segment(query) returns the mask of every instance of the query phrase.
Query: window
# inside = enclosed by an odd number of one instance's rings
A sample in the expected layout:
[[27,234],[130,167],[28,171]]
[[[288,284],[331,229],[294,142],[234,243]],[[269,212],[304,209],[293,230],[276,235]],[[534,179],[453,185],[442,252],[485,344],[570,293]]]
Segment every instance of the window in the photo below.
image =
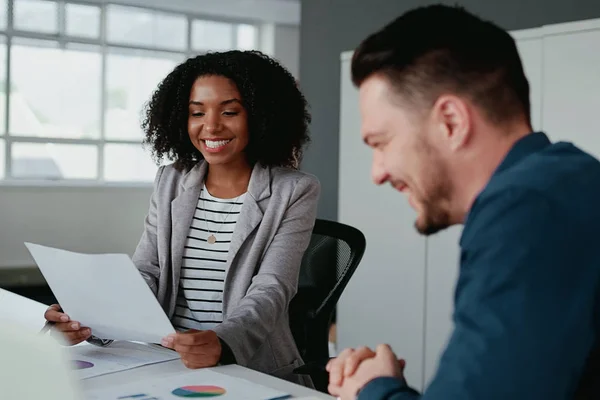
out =
[[106,138],[120,140],[140,140],[142,134],[140,126],[140,112],[143,106],[149,99],[157,84],[179,63],[183,61],[183,56],[177,56],[152,52],[139,51],[135,52],[115,49],[107,54],[106,100],[105,124]]
[[18,30],[39,32],[53,34],[58,33],[58,3],[53,1],[41,0],[14,0],[14,28]]
[[208,20],[181,13],[169,12],[104,2],[90,2],[47,0],[0,0],[0,180],[61,180],[127,182],[152,182],[157,168],[149,153],[141,146],[143,135],[140,126],[143,108],[162,79],[178,64],[190,56],[207,51],[257,48],[258,26],[241,22]]
[[226,50],[234,47],[234,27],[232,24],[200,20],[194,20],[192,24],[192,48],[195,50]]
[[96,38],[100,38],[100,22],[101,10],[99,7],[76,4],[65,4],[66,16],[66,35],[75,37]]
[[115,5],[107,5],[107,39],[109,43],[117,43],[167,49],[184,50],[187,48],[187,18],[183,15],[177,15],[151,11],[146,11],[140,8],[119,6]]

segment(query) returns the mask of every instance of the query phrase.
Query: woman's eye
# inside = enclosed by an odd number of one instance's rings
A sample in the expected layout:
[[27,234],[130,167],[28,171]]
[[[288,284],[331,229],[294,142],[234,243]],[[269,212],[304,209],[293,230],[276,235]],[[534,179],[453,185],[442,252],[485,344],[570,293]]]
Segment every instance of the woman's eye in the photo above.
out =
[[195,117],[199,117],[204,116],[204,113],[199,112],[196,112],[192,113],[192,116]]
[[239,114],[238,112],[234,111],[225,111],[223,114],[227,116],[234,116]]

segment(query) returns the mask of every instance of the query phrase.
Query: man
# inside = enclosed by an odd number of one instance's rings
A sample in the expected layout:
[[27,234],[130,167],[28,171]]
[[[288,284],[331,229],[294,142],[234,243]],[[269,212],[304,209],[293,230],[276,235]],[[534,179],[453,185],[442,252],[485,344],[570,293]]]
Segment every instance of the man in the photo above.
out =
[[600,321],[600,162],[568,142],[552,144],[543,132],[531,132],[529,88],[515,44],[509,33],[458,8],[438,5],[411,10],[365,40],[353,54],[352,79],[359,88],[363,141],[373,149],[372,175],[376,185],[388,182],[406,197],[417,213],[416,229],[427,236],[455,224],[465,224],[461,240],[460,272],[455,293],[454,330],[442,356],[435,377],[422,395],[409,387],[402,374],[404,363],[386,346],[345,351],[327,366],[330,376],[330,393],[343,399],[446,400],[533,400],[600,399],[600,376],[597,368]]

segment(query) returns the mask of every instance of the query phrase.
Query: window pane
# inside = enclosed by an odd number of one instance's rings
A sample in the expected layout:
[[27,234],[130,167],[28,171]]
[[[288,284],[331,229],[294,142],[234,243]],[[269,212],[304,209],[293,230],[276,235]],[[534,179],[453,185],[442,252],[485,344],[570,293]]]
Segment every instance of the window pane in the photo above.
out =
[[192,23],[192,48],[195,50],[229,50],[233,48],[233,25],[231,24],[219,22],[198,20],[194,20]]
[[106,144],[105,149],[104,178],[108,181],[144,181],[151,182],[153,181],[158,168],[153,162],[150,154],[140,145],[118,144]]
[[4,140],[0,140],[0,179],[3,179],[5,176],[5,147]]
[[88,6],[76,4],[66,4],[66,35],[73,36],[95,38],[99,37],[100,33],[100,8],[92,6]]
[[64,49],[55,48],[56,43],[39,41],[15,42],[11,49],[10,134],[21,136],[71,138],[98,138],[101,114],[101,56],[99,48],[87,46],[85,52],[80,44],[77,49],[70,48]]
[[6,79],[6,60],[7,52],[6,39],[4,36],[0,36],[0,136],[5,135],[6,119],[6,90],[7,86]]
[[140,140],[142,136],[140,125],[143,107],[157,86],[174,68],[182,60],[165,57],[159,53],[140,52],[136,55],[130,51],[126,54],[112,50],[107,56],[107,83],[105,125],[105,136],[110,139],[125,140]]
[[113,5],[107,5],[107,38],[109,42],[162,48],[178,50],[185,50],[187,47],[187,20],[185,16],[153,11],[149,11],[138,8]]
[[18,178],[57,179],[97,179],[97,147],[92,145],[55,144],[49,143],[16,143],[12,145],[12,161],[11,165],[13,177]]
[[20,30],[48,33],[58,33],[58,7],[57,2],[41,0],[14,0],[14,25],[15,29]]
[[248,25],[244,24],[242,25],[238,25],[237,30],[237,48],[241,50],[252,50],[257,48],[256,43],[258,34],[257,29],[254,25]]
[[0,29],[4,31],[7,27],[7,18],[8,0],[0,0]]

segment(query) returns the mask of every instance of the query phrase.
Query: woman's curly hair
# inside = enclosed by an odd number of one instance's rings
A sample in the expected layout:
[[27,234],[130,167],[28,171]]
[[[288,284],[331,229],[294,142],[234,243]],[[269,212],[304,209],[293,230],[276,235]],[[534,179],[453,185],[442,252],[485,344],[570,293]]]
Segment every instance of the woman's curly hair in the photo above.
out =
[[248,160],[251,165],[258,163],[264,166],[280,166],[296,168],[302,156],[302,148],[309,141],[308,128],[311,118],[308,112],[308,105],[293,76],[278,62],[258,51],[235,51],[208,53],[191,58],[178,66],[159,84],[145,108],[142,127],[145,132],[144,145],[150,147],[153,157],[157,163],[164,159],[168,159],[187,169],[203,159],[202,155],[193,145],[187,132],[189,95],[194,81],[201,76],[217,75],[229,78],[237,87],[248,116],[249,141],[245,151]]

